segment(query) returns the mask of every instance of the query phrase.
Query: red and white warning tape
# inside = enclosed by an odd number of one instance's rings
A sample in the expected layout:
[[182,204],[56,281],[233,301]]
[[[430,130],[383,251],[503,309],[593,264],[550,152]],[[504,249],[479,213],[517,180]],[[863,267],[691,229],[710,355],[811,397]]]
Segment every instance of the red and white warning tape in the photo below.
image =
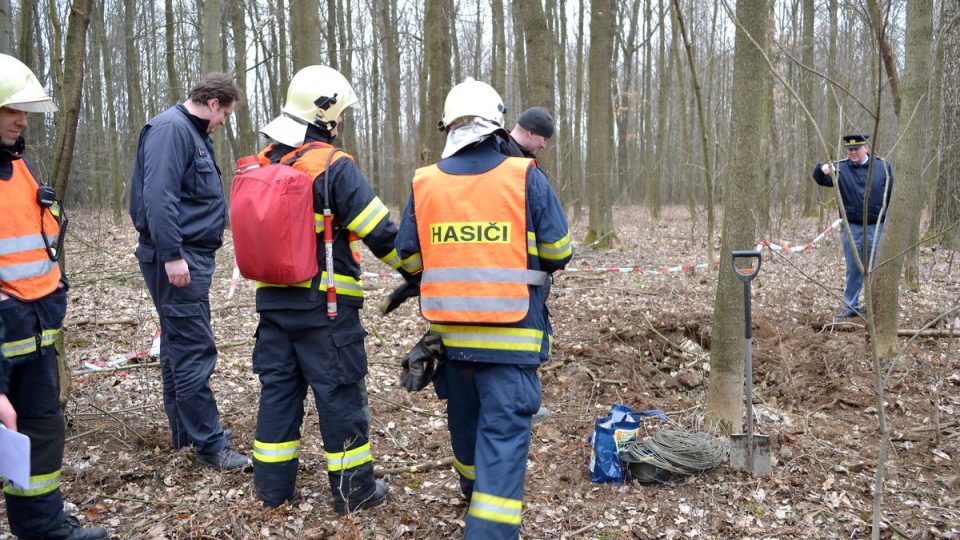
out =
[[[656,268],[646,268],[638,266],[598,268],[586,268],[566,267],[563,272],[616,273],[643,273],[649,275],[666,275],[678,273],[687,273],[710,268],[710,263],[698,263]],[[838,219],[812,240],[800,245],[792,245],[786,242],[780,244],[763,240],[757,241],[756,251],[767,249],[773,252],[799,253],[811,248],[820,243],[829,236],[835,230],[839,230],[842,220]],[[363,277],[374,278],[401,279],[400,273],[392,272],[363,272]],[[235,267],[227,298],[231,299],[234,295],[238,280],[240,276],[239,269]]]
[[155,357],[159,356],[160,350],[160,328],[158,327],[155,332],[150,348],[132,352],[105,360],[95,359],[84,361],[83,366],[88,369],[97,371],[111,369],[119,367],[134,359],[140,358]]

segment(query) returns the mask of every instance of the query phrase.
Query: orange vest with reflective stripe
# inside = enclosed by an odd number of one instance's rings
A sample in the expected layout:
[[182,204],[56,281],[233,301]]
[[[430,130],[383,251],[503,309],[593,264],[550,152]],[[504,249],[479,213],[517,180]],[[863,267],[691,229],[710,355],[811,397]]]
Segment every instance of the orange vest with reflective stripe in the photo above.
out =
[[421,284],[420,306],[423,316],[431,322],[508,324],[523,320],[529,308],[529,284],[543,284],[545,273],[527,269],[526,203],[526,173],[534,163],[531,159],[510,157],[489,171],[475,175],[453,175],[445,173],[436,165],[417,169],[413,184],[417,229],[424,269]]
[[[40,220],[41,208],[37,201],[37,184],[23,159],[12,160],[13,174],[9,180],[0,180],[0,268],[0,290],[7,294],[23,300],[36,300],[54,291],[59,284],[61,277],[59,264],[49,258],[41,233]],[[59,224],[50,208],[43,210],[43,230],[51,246],[55,245],[60,232]]]

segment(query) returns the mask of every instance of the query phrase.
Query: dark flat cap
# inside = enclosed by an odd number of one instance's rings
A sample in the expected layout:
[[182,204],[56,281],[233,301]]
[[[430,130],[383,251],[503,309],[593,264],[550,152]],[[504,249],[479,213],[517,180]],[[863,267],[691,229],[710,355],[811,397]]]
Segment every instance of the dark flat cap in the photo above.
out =
[[552,117],[548,111],[541,107],[533,107],[524,111],[518,118],[517,123],[525,129],[546,138],[551,138],[554,132],[554,122]]
[[843,143],[846,148],[850,149],[854,149],[867,144],[870,137],[869,135],[857,134],[847,134],[842,137]]

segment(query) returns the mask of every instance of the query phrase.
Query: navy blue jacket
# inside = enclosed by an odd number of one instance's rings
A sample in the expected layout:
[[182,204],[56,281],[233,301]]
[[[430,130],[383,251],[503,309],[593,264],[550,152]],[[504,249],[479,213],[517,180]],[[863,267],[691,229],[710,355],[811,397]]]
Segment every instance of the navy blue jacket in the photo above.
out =
[[[888,213],[894,178],[891,164],[880,158],[869,156],[863,164],[855,164],[847,159],[832,163],[839,180],[839,189],[848,221],[860,225],[870,225],[882,222]],[[823,173],[821,169],[823,163],[818,163],[813,171],[812,176],[817,184],[827,187],[833,187],[832,177]],[[872,178],[866,219],[864,219],[863,210],[864,197],[871,161],[873,162]],[[879,215],[885,206],[884,215]]]
[[157,248],[161,262],[183,258],[181,248],[203,251],[214,251],[222,245],[226,214],[226,207],[220,173],[215,161],[213,143],[206,131],[207,122],[190,114],[183,104],[177,104],[156,116],[145,125],[140,134],[131,182],[130,215],[142,243]]
[[[548,358],[552,336],[552,330],[545,301],[546,286],[531,286],[529,310],[525,318],[517,323],[506,325],[459,325],[431,324],[431,331],[441,334],[446,350],[447,358],[454,360],[513,364],[518,365],[536,365]],[[558,197],[540,168],[532,167],[527,171],[526,190],[527,231],[536,234],[537,251],[528,253],[528,268],[552,273],[563,268],[573,255],[567,220]],[[483,142],[466,147],[437,164],[444,173],[454,175],[474,175],[489,171],[506,159],[494,137]],[[396,240],[397,251],[401,259],[407,260],[420,254],[420,242],[417,230],[414,196],[411,194],[402,216]],[[534,332],[541,341],[536,349],[512,347],[508,342],[498,343],[493,336],[509,333],[515,340]]]

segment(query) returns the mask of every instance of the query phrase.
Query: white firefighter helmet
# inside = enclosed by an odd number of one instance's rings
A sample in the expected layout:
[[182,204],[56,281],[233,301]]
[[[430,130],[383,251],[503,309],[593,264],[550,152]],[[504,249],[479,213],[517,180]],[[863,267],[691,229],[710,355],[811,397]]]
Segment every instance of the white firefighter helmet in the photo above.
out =
[[453,87],[448,94],[445,101],[442,120],[439,125],[440,129],[449,130],[450,125],[457,119],[463,117],[480,117],[503,128],[504,122],[504,113],[506,109],[498,92],[488,84],[469,77],[462,82]]
[[298,146],[303,143],[308,124],[312,124],[331,132],[337,124],[338,120],[345,109],[358,103],[358,97],[345,77],[335,69],[321,65],[310,65],[297,72],[289,84],[285,103],[279,116],[261,129],[261,133],[272,139],[289,146]]
[[27,112],[54,112],[58,110],[52,99],[45,92],[40,82],[31,70],[19,60],[7,54],[0,54],[0,106]]

